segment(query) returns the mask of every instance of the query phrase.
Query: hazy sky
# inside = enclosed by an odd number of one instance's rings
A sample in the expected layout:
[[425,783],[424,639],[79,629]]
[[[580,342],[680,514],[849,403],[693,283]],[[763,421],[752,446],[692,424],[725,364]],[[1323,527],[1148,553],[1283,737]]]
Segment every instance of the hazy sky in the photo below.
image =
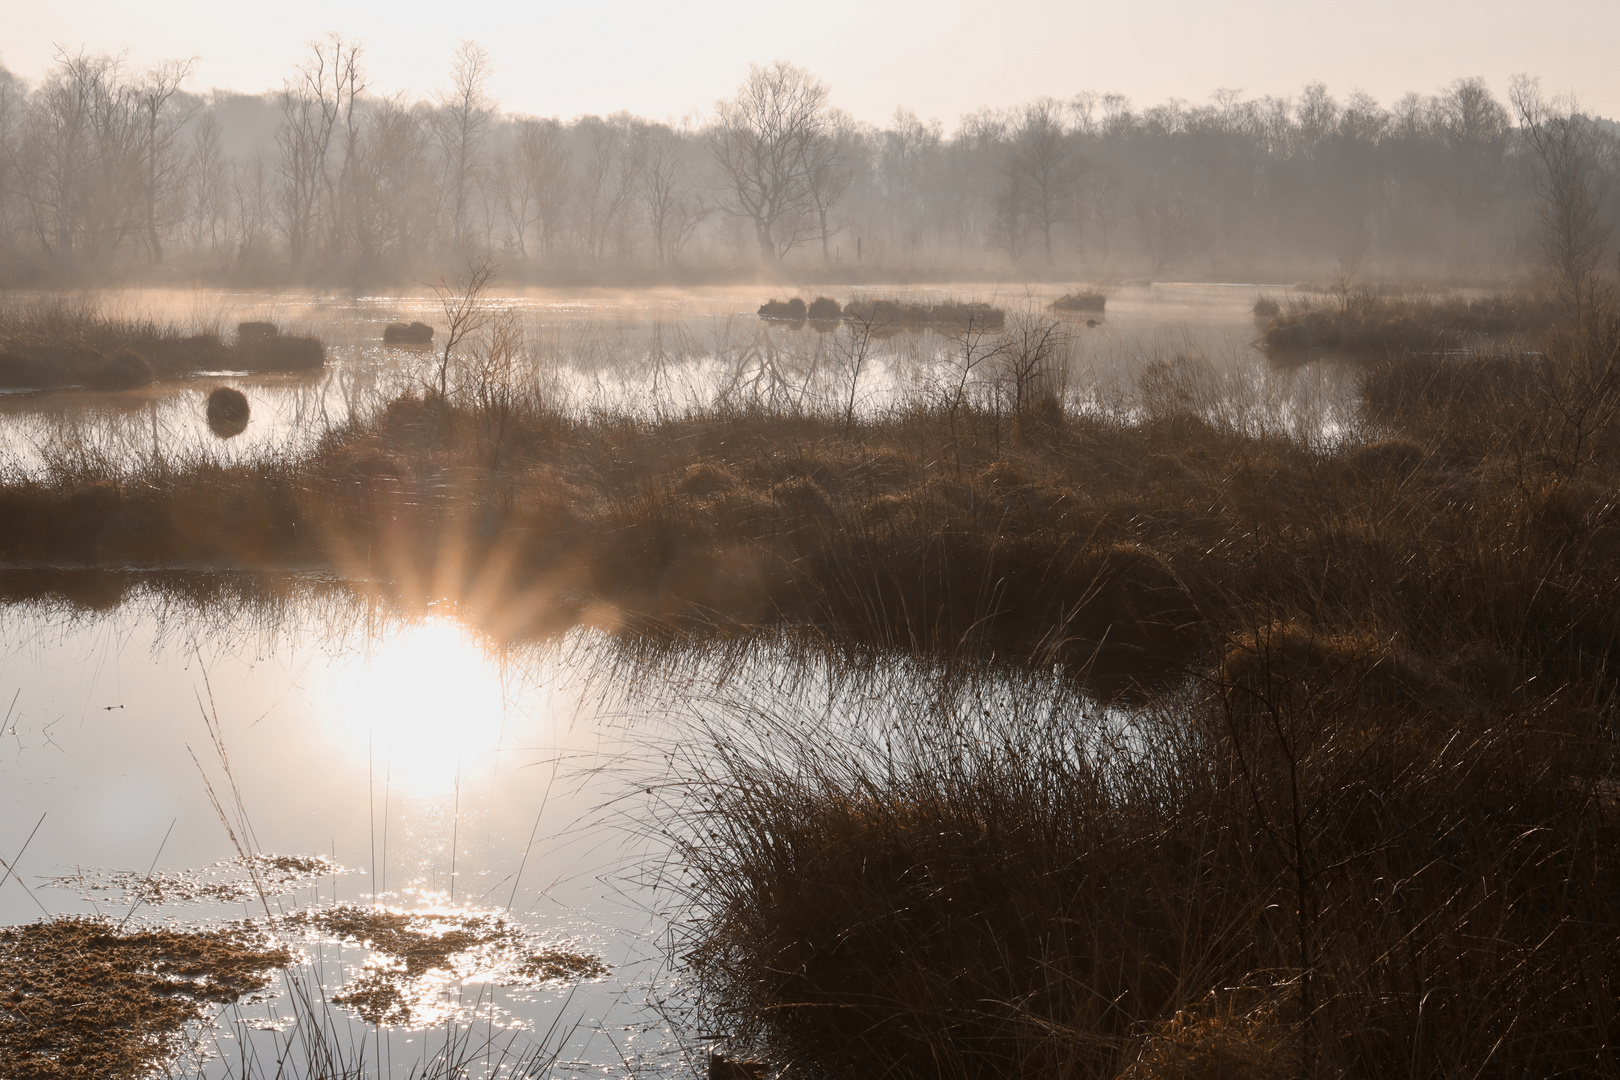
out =
[[192,56],[198,60],[191,89],[226,88],[254,92],[278,86],[311,38],[334,29],[361,40],[375,90],[426,93],[445,82],[449,53],[462,37],[483,43],[496,63],[492,87],[505,109],[563,116],[623,109],[659,119],[708,109],[737,85],[750,61],[785,59],[806,66],[833,86],[833,102],[861,119],[881,123],[901,104],[948,123],[982,105],[1008,106],[1044,94],[1067,97],[1081,90],[1120,91],[1142,104],[1177,96],[1201,103],[1220,86],[1283,95],[1319,78],[1340,96],[1358,86],[1386,103],[1408,90],[1431,92],[1460,76],[1481,75],[1501,97],[1512,73],[1538,74],[1549,91],[1575,90],[1589,111],[1620,118],[1620,0],[1379,0],[1328,4],[1306,0],[1077,0],[1065,4],[1038,0],[822,0],[818,4],[730,0],[475,0],[0,0],[0,62],[31,79],[45,71],[56,46],[100,52],[127,49],[134,64]]

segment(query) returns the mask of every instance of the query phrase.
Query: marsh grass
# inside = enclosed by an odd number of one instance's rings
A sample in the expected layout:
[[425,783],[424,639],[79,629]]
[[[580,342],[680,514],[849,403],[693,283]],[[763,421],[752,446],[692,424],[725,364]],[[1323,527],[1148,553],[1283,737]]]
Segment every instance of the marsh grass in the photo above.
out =
[[836,396],[779,398],[768,388],[674,416],[571,412],[544,393],[470,373],[445,396],[416,394],[328,432],[311,455],[271,455],[237,463],[160,457],[129,474],[94,456],[54,458],[49,473],[0,484],[0,558],[15,566],[311,567],[416,593],[482,597],[491,623],[515,635],[588,622],[623,631],[710,635],[789,625],[871,647],[953,654],[966,646],[1013,663],[1062,663],[1175,677],[1232,634],[1299,614],[1325,634],[1369,628],[1405,639],[1412,654],[1442,668],[1483,642],[1524,678],[1575,675],[1613,655],[1614,519],[1604,480],[1620,466],[1612,421],[1620,397],[1612,342],[1568,340],[1537,355],[1419,356],[1363,366],[1363,414],[1331,439],[1303,437],[1212,365],[1184,357],[1145,364],[1129,399],[1100,405],[1076,392],[1063,341],[1021,315],[997,333],[961,340],[961,355],[895,407],[857,414]]
[[1374,291],[1344,289],[1333,295],[1294,298],[1284,311],[1276,301],[1263,296],[1255,305],[1254,315],[1266,318],[1260,342],[1267,351],[1280,354],[1325,350],[1349,357],[1383,357],[1414,352],[1443,352],[1486,343],[1536,342],[1560,323],[1560,308],[1552,298],[1531,293],[1493,294],[1470,298],[1456,295],[1386,294]]
[[1061,313],[1067,312],[1098,313],[1105,310],[1108,295],[1104,290],[1092,288],[1084,288],[1066,293],[1048,305],[1050,311]]
[[110,390],[138,388],[157,378],[173,378],[207,370],[299,371],[319,368],[325,361],[325,347],[315,338],[281,334],[272,323],[248,322],[233,341],[224,341],[218,326],[193,330],[147,317],[128,317],[105,313],[92,303],[54,298],[0,304],[0,388],[38,388],[83,385]]
[[1198,680],[1126,713],[1090,704],[1059,677],[1030,674],[1021,681],[944,680],[956,689],[929,697],[862,693],[833,704],[734,703],[725,723],[705,727],[673,768],[686,793],[661,823],[679,842],[675,884],[691,905],[672,946],[701,987],[706,1029],[729,1034],[729,1050],[841,1072],[905,1076],[1247,1077],[1423,1075],[1603,1075],[1612,1070],[1617,1014],[1609,986],[1620,955],[1617,867],[1601,840],[1616,828],[1607,719],[1574,689],[1486,718],[1447,715],[1388,682],[1373,690],[1377,663],[1362,649],[1326,643],[1323,662],[1300,668],[1272,636],[1257,677]]

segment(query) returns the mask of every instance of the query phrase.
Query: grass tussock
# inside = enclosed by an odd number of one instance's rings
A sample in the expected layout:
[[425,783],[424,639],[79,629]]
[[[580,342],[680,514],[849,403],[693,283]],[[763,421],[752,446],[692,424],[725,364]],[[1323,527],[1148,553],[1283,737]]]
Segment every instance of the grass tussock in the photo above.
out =
[[1380,357],[1415,352],[1444,352],[1487,341],[1538,339],[1554,326],[1559,316],[1556,305],[1545,297],[1517,294],[1499,294],[1470,298],[1455,295],[1385,294],[1362,290],[1331,297],[1306,297],[1291,301],[1285,311],[1276,300],[1264,296],[1255,303],[1254,314],[1265,319],[1260,345],[1270,353],[1285,355],[1321,350],[1351,357]]
[[930,327],[948,333],[976,332],[999,330],[1007,324],[1006,310],[981,302],[946,301],[935,304],[914,303],[897,298],[856,296],[844,307],[844,319],[871,327],[876,332],[914,331]]
[[[831,329],[841,319],[853,322],[879,334],[935,329],[947,333],[998,330],[1006,326],[1007,316],[1004,310],[985,303],[948,301],[930,304],[889,297],[873,297],[857,295],[845,306],[828,297],[819,297],[807,305],[801,297],[784,301],[770,299],[757,310],[761,318],[802,325],[808,321],[819,329]],[[1082,310],[1103,310],[1099,307]]]
[[1613,1070],[1620,1016],[1612,986],[1620,960],[1620,872],[1609,839],[1619,827],[1607,722],[1575,693],[1480,718],[1436,710],[1396,679],[1380,681],[1378,650],[1336,638],[1302,659],[1299,634],[1260,633],[1233,648],[1276,648],[1270,678],[1214,679],[1124,717],[1085,705],[1065,686],[1040,681],[846,711],[753,712],[744,734],[721,728],[677,770],[696,795],[674,819],[694,917],[678,943],[713,1012],[708,1029],[734,1033],[733,1049],[845,1071],[907,1077],[1039,1076],[1165,1078],[1407,1075],[1414,1061],[1429,1076],[1604,1075]]
[[1108,293],[1095,289],[1082,289],[1063,295],[1049,305],[1049,310],[1058,313],[1068,312],[1097,313],[1104,311],[1108,297]]
[[384,342],[388,344],[405,345],[425,345],[431,343],[434,335],[434,327],[417,321],[408,324],[400,323],[386,325],[384,332]]
[[37,388],[85,386],[101,390],[135,390],[159,379],[180,377],[201,371],[225,369],[276,372],[313,370],[325,364],[325,347],[316,338],[282,334],[272,322],[243,322],[234,341],[227,342],[215,331],[191,332],[150,319],[128,319],[109,316],[90,306],[55,300],[0,306],[0,388]]
[[292,962],[289,952],[243,930],[126,929],[101,919],[63,918],[0,929],[0,1057],[6,1076],[24,1080],[117,1080],[146,1075],[169,1064],[183,1043],[187,1026],[210,1016],[214,1008],[268,987],[272,972]]

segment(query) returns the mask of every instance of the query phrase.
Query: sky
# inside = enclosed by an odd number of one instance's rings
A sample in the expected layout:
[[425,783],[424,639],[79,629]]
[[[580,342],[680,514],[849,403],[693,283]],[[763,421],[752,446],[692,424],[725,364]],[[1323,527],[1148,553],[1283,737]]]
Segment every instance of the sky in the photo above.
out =
[[1314,0],[1070,0],[904,0],[828,0],[806,5],[733,0],[483,0],[476,4],[411,0],[0,0],[0,64],[32,80],[47,71],[56,48],[127,54],[134,65],[195,57],[191,90],[227,89],[255,93],[278,87],[314,38],[335,30],[361,42],[374,91],[424,96],[447,83],[450,53],[462,38],[482,43],[495,63],[490,88],[506,110],[565,117],[625,110],[657,120],[706,115],[741,82],[750,62],[789,61],[807,67],[832,87],[831,102],[861,120],[881,124],[901,105],[950,125],[981,106],[1007,107],[1044,95],[1066,98],[1084,90],[1121,92],[1142,106],[1175,97],[1201,104],[1219,87],[1283,96],[1319,79],[1340,97],[1359,87],[1387,104],[1410,90],[1433,93],[1461,76],[1482,76],[1503,100],[1512,74],[1531,73],[1551,92],[1574,92],[1587,112],[1620,118],[1620,0],[1367,0],[1328,5]]

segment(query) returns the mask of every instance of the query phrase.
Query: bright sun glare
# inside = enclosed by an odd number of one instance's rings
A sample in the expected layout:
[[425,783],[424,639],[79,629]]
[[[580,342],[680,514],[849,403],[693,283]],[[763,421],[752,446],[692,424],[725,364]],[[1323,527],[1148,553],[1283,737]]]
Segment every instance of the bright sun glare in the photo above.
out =
[[502,735],[506,706],[501,674],[495,662],[458,623],[441,617],[406,627],[365,653],[331,665],[315,699],[336,740],[353,759],[363,764],[370,756],[379,785],[386,779],[393,787],[424,796],[444,794],[496,752]]

